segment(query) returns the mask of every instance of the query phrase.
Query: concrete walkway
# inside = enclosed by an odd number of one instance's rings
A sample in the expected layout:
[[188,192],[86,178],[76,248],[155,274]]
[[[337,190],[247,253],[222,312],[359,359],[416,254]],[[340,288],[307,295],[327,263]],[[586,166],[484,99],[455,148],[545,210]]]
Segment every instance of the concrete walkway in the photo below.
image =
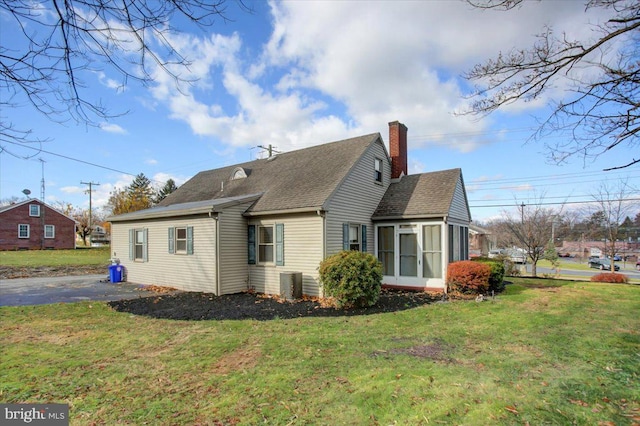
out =
[[149,296],[148,292],[140,291],[140,285],[125,283],[109,283],[108,274],[54,277],[25,278],[21,279],[6,279],[0,280],[0,306],[10,306],[35,305],[57,303],[66,303],[82,301],[110,301]]

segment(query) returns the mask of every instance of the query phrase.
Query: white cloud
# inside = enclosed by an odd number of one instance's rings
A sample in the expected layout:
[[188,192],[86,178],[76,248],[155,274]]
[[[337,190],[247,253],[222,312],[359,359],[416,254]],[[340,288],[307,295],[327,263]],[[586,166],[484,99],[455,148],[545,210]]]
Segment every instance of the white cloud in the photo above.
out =
[[186,182],[191,176],[186,177],[184,176],[179,176],[166,173],[157,173],[151,178],[154,182],[154,186],[159,187],[163,186],[169,179],[173,179],[176,185],[179,186]]
[[[582,5],[575,2],[526,3],[520,8],[505,13],[474,9],[464,2],[377,2],[365,6],[358,2],[270,2],[273,30],[261,56],[248,61],[242,59],[243,45],[239,35],[224,36],[215,34],[205,38],[189,35],[178,35],[171,40],[192,63],[188,77],[196,80],[192,86],[176,87],[175,81],[165,74],[158,72],[152,93],[155,99],[168,105],[171,118],[186,122],[195,134],[216,139],[235,147],[269,144],[287,150],[342,138],[349,135],[379,131],[386,138],[388,121],[399,120],[408,125],[410,149],[439,143],[464,154],[492,141],[473,135],[485,131],[492,123],[452,115],[465,106],[463,95],[469,92],[468,84],[459,78],[460,74],[476,63],[518,46],[529,46],[545,24],[567,28],[571,35],[584,35],[589,29],[583,24],[587,18]],[[545,105],[546,97],[538,103],[512,106],[508,111],[517,112]]]
[[158,161],[156,159],[150,158],[144,161],[145,164],[154,165],[158,164]]
[[117,82],[116,80],[108,78],[104,72],[100,71],[96,72],[99,82],[102,84],[106,87],[110,89],[116,90],[118,92],[124,91],[126,87],[125,84]]
[[119,125],[111,123],[101,123],[99,127],[102,130],[109,133],[122,134],[127,134],[127,131]]
[[82,187],[76,186],[66,186],[60,188],[60,191],[65,193],[68,194],[78,194],[82,193],[87,189]]

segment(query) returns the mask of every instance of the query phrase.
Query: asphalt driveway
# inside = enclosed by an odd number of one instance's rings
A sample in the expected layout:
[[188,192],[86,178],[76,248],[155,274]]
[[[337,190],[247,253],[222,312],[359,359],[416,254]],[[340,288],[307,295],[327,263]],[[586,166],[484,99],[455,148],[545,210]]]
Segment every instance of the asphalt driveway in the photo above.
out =
[[6,279],[0,280],[0,306],[10,306],[35,305],[57,303],[66,303],[82,301],[113,301],[147,296],[146,292],[139,291],[142,286],[128,283],[110,283],[107,274],[91,275],[13,279]]

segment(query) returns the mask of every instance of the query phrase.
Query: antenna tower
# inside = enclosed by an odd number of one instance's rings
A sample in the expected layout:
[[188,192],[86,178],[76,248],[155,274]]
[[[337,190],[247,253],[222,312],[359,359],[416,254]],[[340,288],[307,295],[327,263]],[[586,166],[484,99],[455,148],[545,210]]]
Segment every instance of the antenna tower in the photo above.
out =
[[37,158],[41,163],[41,177],[42,175],[41,182],[41,200],[44,204],[45,200],[45,184],[44,169],[44,165],[46,161],[41,158]]

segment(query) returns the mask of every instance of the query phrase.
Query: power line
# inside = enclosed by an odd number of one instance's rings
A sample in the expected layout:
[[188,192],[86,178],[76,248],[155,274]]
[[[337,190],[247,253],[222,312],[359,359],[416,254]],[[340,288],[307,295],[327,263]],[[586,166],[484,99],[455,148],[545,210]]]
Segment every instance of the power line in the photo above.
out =
[[[58,157],[81,163],[107,170],[135,177],[138,175],[136,174],[127,172],[98,164],[75,158],[45,150],[40,148],[36,148],[25,145],[16,142],[6,141],[5,142],[41,152]],[[163,182],[150,179],[151,181],[162,184]]]
[[[547,205],[556,205],[579,204],[588,204],[593,203],[598,201],[596,200],[590,200],[588,201],[579,201],[557,202],[541,202],[529,203],[529,205],[534,205],[538,206]],[[483,208],[506,207],[518,207],[522,204],[516,202],[512,204],[502,204],[480,205],[470,205],[469,208]],[[625,199],[616,199],[608,200],[606,201],[615,202],[640,201],[640,198],[627,198]]]

